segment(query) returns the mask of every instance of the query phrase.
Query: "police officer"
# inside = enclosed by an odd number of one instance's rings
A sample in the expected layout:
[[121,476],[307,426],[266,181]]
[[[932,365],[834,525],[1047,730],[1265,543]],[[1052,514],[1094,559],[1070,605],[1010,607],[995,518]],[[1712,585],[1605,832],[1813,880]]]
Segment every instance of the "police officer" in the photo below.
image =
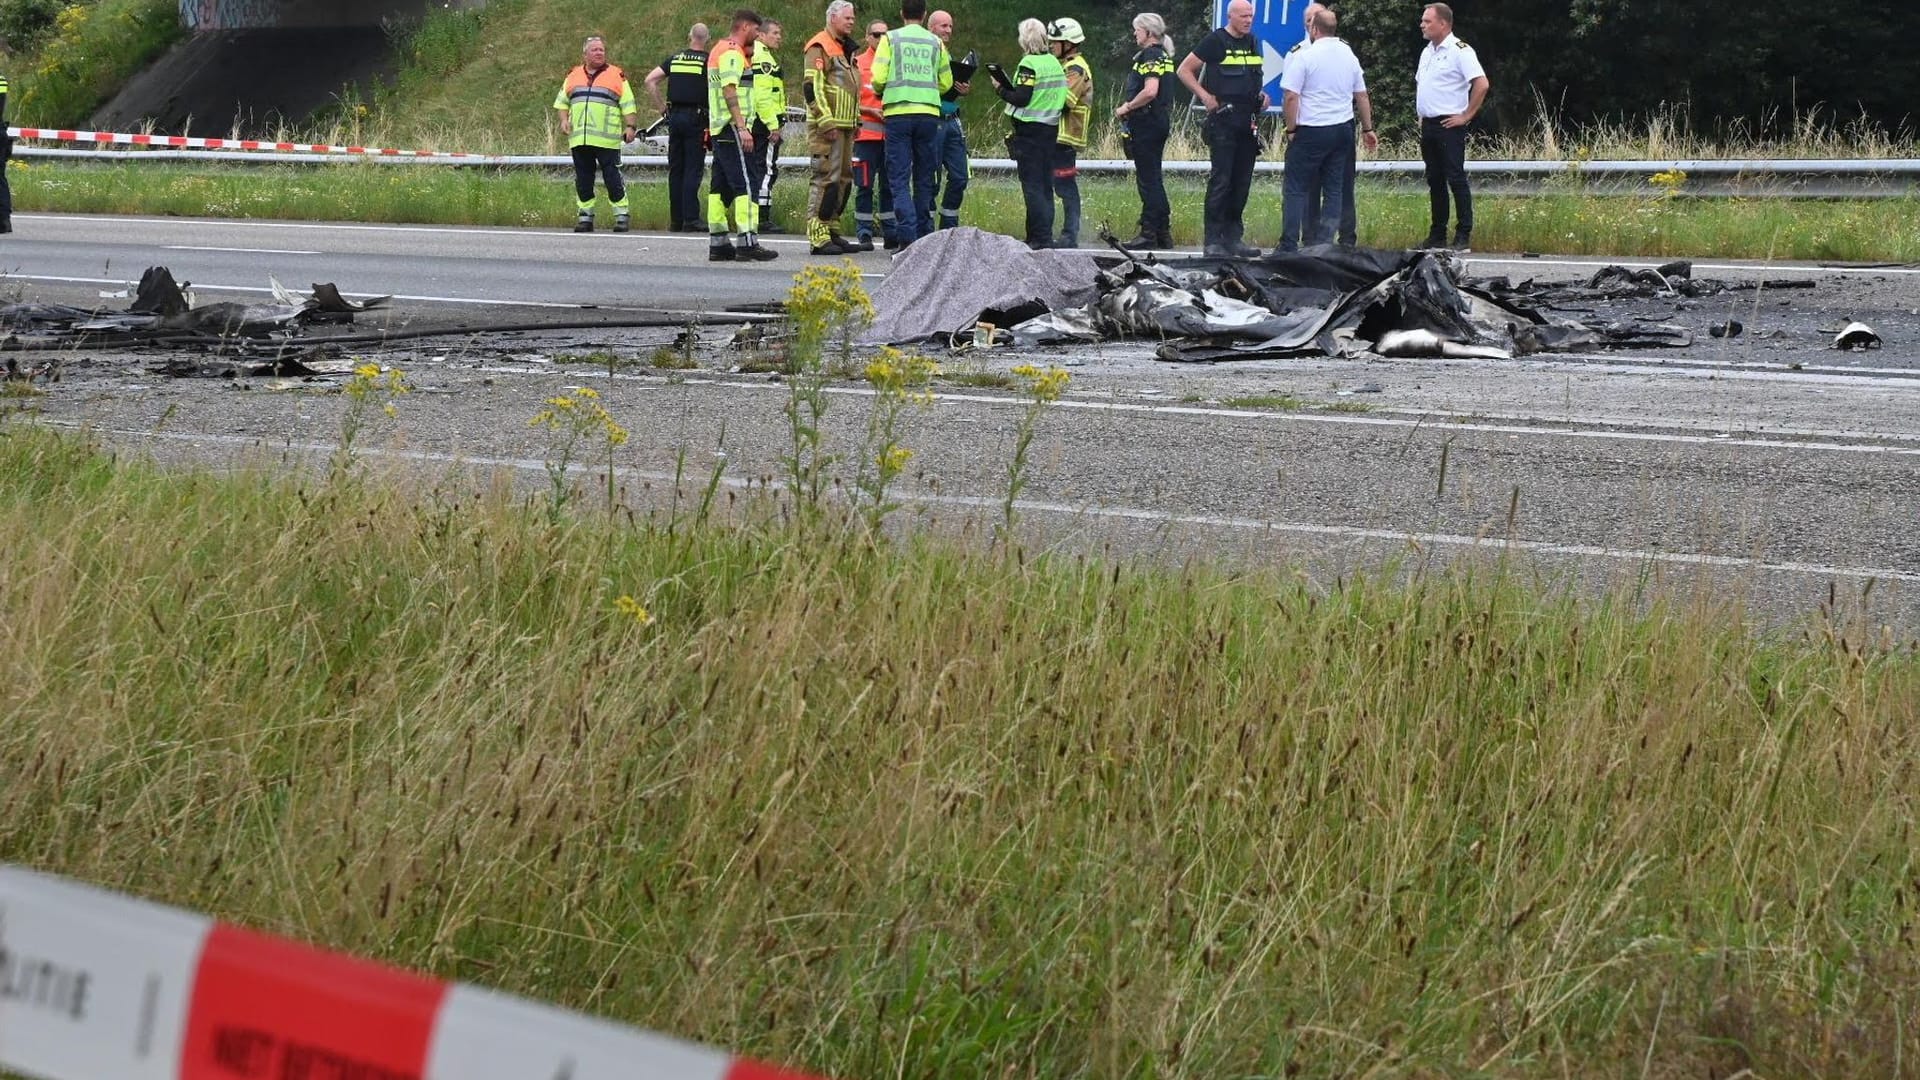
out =
[[[1355,185],[1357,173],[1357,154],[1349,157],[1345,178],[1344,198],[1337,228],[1337,241],[1341,246],[1352,247],[1357,244],[1357,211]],[[1305,231],[1309,234],[1318,232],[1318,222],[1322,209],[1318,200],[1309,200]],[[1311,42],[1310,37],[1304,37],[1289,50],[1283,60],[1283,72]],[[1325,6],[1317,2],[1309,4],[1303,13],[1303,19],[1310,25],[1314,12]]]
[[[748,158],[756,144],[752,132],[754,82],[749,52],[756,40],[762,17],[748,9],[739,9],[733,16],[730,34],[712,49],[708,57],[709,131],[712,154],[707,213],[710,240],[709,261],[767,261],[778,255],[758,243],[756,232],[756,207],[749,181]],[[729,215],[740,242],[734,243],[729,231]]]
[[1016,164],[1024,201],[1026,241],[1032,250],[1052,247],[1053,204],[1052,179],[1059,123],[1067,102],[1066,74],[1047,41],[1046,25],[1031,17],[1018,24],[1018,41],[1025,55],[1011,78],[1003,82],[995,68],[996,91],[1006,103],[1005,112],[1011,119],[1008,149]]
[[615,217],[614,232],[627,232],[630,226],[629,205],[620,164],[621,144],[633,141],[637,132],[637,109],[633,92],[621,68],[608,64],[604,39],[593,35],[583,44],[582,63],[570,72],[552,106],[561,113],[561,130],[568,135],[575,174],[578,215],[574,232],[587,233],[594,231],[595,173],[601,174]]
[[873,251],[873,237],[877,228],[888,251],[897,247],[893,201],[885,160],[885,131],[882,101],[872,86],[872,69],[879,43],[888,31],[887,23],[876,20],[867,27],[865,48],[855,59],[859,78],[858,121],[853,150],[852,176],[855,188],[854,211],[857,250]]
[[1322,7],[1308,21],[1309,46],[1287,68],[1281,81],[1287,145],[1283,192],[1283,222],[1280,251],[1296,250],[1303,230],[1310,245],[1332,242],[1336,217],[1345,197],[1342,190],[1354,156],[1354,121],[1358,117],[1368,149],[1378,147],[1362,67],[1346,43],[1337,37],[1337,17],[1331,9]]
[[882,99],[888,177],[894,198],[896,236],[902,248],[932,231],[936,139],[939,125],[941,98],[953,85],[951,59],[943,42],[925,27],[926,0],[900,0],[903,25],[888,32],[879,43],[871,70],[874,90]]
[[1485,101],[1491,85],[1473,49],[1453,34],[1453,10],[1445,3],[1434,3],[1424,9],[1419,25],[1428,45],[1421,51],[1416,80],[1416,106],[1420,121],[1420,143],[1430,195],[1430,230],[1424,245],[1433,249],[1445,245],[1451,193],[1456,223],[1450,247],[1463,251],[1469,250],[1474,219],[1471,192],[1465,168],[1468,126]]
[[787,105],[783,70],[775,52],[782,46],[782,31],[777,20],[765,18],[753,52],[755,117],[752,127],[756,150],[749,156],[750,182],[755,193],[758,228],[763,233],[779,232],[772,219],[772,187],[778,176],[778,156]]
[[1202,39],[1180,64],[1177,75],[1206,111],[1202,132],[1210,152],[1210,168],[1205,205],[1205,253],[1217,257],[1259,255],[1260,249],[1243,242],[1245,209],[1258,150],[1255,122],[1270,101],[1263,89],[1262,43],[1251,32],[1254,9],[1250,0],[1231,0],[1227,8],[1227,24]]
[[[963,124],[959,115],[961,98],[970,92],[970,81],[956,80],[950,89],[941,95],[940,124],[936,139],[935,155],[938,163],[935,186],[938,209],[937,229],[957,228],[960,210],[970,179],[969,153]],[[951,13],[936,9],[928,18],[927,26],[947,47],[951,56],[954,25]]]
[[13,141],[7,131],[6,110],[9,93],[8,81],[4,73],[0,73],[0,234],[12,232],[10,186],[6,176],[6,170],[10,161]]
[[1170,206],[1164,184],[1162,166],[1165,146],[1170,134],[1170,106],[1173,88],[1168,80],[1174,69],[1170,56],[1173,46],[1163,17],[1155,13],[1141,13],[1131,21],[1137,51],[1132,60],[1122,102],[1113,113],[1122,126],[1122,140],[1127,156],[1136,166],[1136,187],[1141,203],[1138,235],[1123,245],[1130,248],[1171,248]]
[[[708,95],[706,72],[710,32],[705,23],[696,23],[690,28],[687,48],[673,54],[649,72],[644,81],[653,104],[667,121],[668,193],[672,232],[695,232],[705,230],[700,220],[700,183],[704,164]],[[664,101],[661,87],[665,83]]]
[[1058,131],[1052,182],[1062,208],[1062,228],[1054,246],[1069,249],[1077,247],[1082,211],[1080,192],[1077,183],[1077,155],[1088,143],[1092,107],[1093,79],[1090,67],[1080,48],[1085,40],[1083,29],[1076,19],[1065,17],[1054,20],[1048,27],[1048,39],[1053,53],[1061,63],[1067,84],[1067,100]]
[[859,249],[840,236],[839,223],[851,186],[851,166],[860,78],[854,58],[856,47],[851,36],[856,19],[852,0],[833,0],[827,9],[826,27],[807,42],[803,52],[804,80],[802,91],[808,115],[809,150],[813,167],[806,226],[811,255],[839,255]]

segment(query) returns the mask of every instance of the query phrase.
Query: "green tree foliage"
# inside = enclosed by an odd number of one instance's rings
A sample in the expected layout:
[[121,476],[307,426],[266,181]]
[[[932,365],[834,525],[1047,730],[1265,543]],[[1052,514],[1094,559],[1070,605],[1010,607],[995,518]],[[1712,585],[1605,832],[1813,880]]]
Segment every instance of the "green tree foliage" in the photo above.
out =
[[[1776,134],[1809,117],[1844,120],[1863,117],[1889,129],[1910,128],[1914,101],[1920,101],[1920,68],[1905,57],[1902,45],[1920,36],[1920,6],[1877,0],[1845,5],[1791,4],[1776,0],[1454,0],[1457,33],[1477,50],[1495,87],[1483,120],[1487,127],[1513,129],[1533,124],[1542,113],[1567,126],[1610,120],[1631,120],[1668,110],[1680,110],[1698,130],[1713,131],[1736,127],[1753,134]],[[1335,0],[1343,35],[1365,65],[1377,115],[1384,129],[1406,131],[1413,115],[1413,73],[1422,43],[1417,27],[1421,8],[1416,0]],[[1175,28],[1182,53],[1214,24],[1212,0],[1183,0],[1158,8]]]

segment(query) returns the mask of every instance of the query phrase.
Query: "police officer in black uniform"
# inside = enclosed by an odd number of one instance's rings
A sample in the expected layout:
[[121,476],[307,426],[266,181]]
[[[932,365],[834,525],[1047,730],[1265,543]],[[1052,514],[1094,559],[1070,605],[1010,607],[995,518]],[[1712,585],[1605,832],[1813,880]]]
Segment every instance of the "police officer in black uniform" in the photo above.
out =
[[[668,178],[671,230],[675,232],[707,232],[700,191],[705,161],[705,143],[708,127],[708,88],[707,65],[710,32],[704,23],[695,23],[689,31],[688,47],[670,56],[648,74],[644,83],[655,107],[666,117],[668,134]],[[664,101],[660,87],[665,82]]]
[[1177,68],[1180,80],[1207,111],[1202,133],[1210,151],[1211,166],[1205,203],[1205,254],[1216,256],[1257,256],[1262,250],[1243,242],[1244,214],[1258,149],[1255,121],[1269,103],[1263,88],[1262,43],[1252,34],[1253,6],[1250,0],[1231,0],[1227,9],[1227,24],[1202,39]]
[[0,73],[0,234],[11,232],[11,199],[9,182],[6,177],[6,169],[10,161],[13,141],[7,133],[6,110],[9,92],[8,82],[4,73]]

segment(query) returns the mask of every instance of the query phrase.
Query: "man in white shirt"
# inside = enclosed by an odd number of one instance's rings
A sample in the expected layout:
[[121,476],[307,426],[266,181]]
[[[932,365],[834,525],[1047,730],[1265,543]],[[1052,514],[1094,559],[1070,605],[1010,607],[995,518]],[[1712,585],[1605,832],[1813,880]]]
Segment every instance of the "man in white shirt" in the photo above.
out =
[[[1337,16],[1324,6],[1307,20],[1310,44],[1289,62],[1282,77],[1284,127],[1288,138],[1283,180],[1283,220],[1279,251],[1296,251],[1311,215],[1314,223],[1305,239],[1308,244],[1331,243],[1344,198],[1348,159],[1355,153],[1352,126],[1357,115],[1368,150],[1378,146],[1362,67],[1348,46],[1336,36]],[[1311,212],[1316,204],[1324,213]]]
[[[1354,247],[1357,243],[1357,218],[1355,186],[1357,155],[1351,155],[1345,172],[1344,195],[1336,237],[1337,242],[1343,247]],[[1310,40],[1304,38],[1292,46],[1282,61],[1282,72],[1309,46]],[[1306,6],[1302,13],[1303,26],[1310,22],[1315,13],[1326,6],[1316,0]],[[1311,207],[1314,200],[1310,200],[1310,211],[1304,228],[1307,233],[1315,229],[1318,215]]]
[[[1453,12],[1445,2],[1426,5],[1420,20],[1421,33],[1429,44],[1421,51],[1416,79],[1416,105],[1420,123],[1420,142],[1430,197],[1430,230],[1423,246],[1433,248],[1448,246],[1461,251],[1469,250],[1473,223],[1472,198],[1465,167],[1468,126],[1487,98],[1490,83],[1473,49],[1453,34]],[[1451,245],[1446,244],[1450,193],[1452,198],[1455,226]]]

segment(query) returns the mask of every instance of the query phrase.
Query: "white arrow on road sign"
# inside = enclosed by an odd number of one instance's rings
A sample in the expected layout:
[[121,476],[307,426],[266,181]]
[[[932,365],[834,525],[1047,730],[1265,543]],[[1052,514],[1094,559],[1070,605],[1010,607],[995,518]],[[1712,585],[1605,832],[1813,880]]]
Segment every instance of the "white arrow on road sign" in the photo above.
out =
[[1281,76],[1285,65],[1285,57],[1269,43],[1262,41],[1262,51],[1263,85],[1270,84]]

